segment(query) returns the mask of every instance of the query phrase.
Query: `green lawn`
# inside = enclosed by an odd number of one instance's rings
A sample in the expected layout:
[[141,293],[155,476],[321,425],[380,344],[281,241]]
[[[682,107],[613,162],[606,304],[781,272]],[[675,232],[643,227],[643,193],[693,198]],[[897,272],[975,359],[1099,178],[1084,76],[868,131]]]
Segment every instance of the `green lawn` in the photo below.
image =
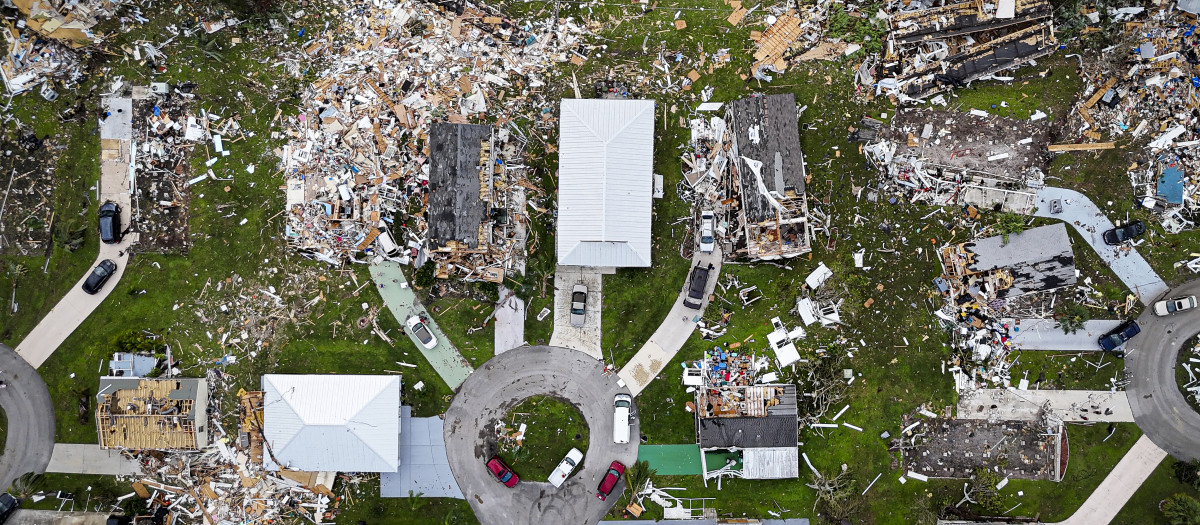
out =
[[519,427],[523,424],[527,426],[523,440],[519,443],[510,439],[500,439],[498,454],[518,475],[522,480],[535,481],[546,481],[553,470],[573,447],[586,453],[589,436],[589,430],[579,410],[567,401],[550,396],[532,396],[509,410],[504,419],[506,434],[511,435],[519,431]]
[[1159,465],[1150,476],[1137,490],[1111,523],[1115,525],[1170,525],[1159,510],[1159,502],[1176,493],[1188,494],[1194,498],[1200,498],[1200,491],[1194,487],[1180,483],[1174,476],[1172,468],[1176,460],[1168,455]]

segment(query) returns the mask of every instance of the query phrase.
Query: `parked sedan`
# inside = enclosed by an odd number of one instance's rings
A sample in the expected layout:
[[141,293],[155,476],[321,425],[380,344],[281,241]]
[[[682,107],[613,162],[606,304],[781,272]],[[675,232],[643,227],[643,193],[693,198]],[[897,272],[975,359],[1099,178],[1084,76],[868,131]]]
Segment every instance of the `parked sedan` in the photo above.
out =
[[601,500],[606,500],[614,489],[624,473],[626,468],[620,461],[613,461],[608,470],[602,479],[599,485],[596,493],[596,497]]
[[701,252],[705,253],[709,253],[713,252],[715,247],[714,232],[714,215],[712,211],[704,211],[701,216],[700,227],[700,243],[699,247]]
[[99,229],[101,241],[108,244],[118,244],[121,240],[120,207],[115,203],[111,202],[107,202],[100,207],[98,214],[99,220]]
[[581,461],[583,457],[583,453],[576,448],[572,448],[551,474],[548,481],[555,487],[560,487],[566,479]]
[[[1099,339],[1098,343],[1103,350],[1108,351],[1113,351],[1125,344],[1129,340],[1140,333],[1140,327],[1135,321],[1129,321]],[[1113,353],[1118,357],[1123,357],[1125,352],[1117,351]]]
[[420,317],[416,316],[412,316],[407,319],[406,324],[408,328],[417,338],[425,349],[433,349],[437,344],[437,340]]
[[570,321],[572,326],[579,327],[583,327],[586,317],[586,304],[588,289],[584,284],[575,284],[572,290],[570,313]]
[[487,462],[486,466],[496,479],[502,483],[507,487],[512,488],[519,482],[519,478],[498,456],[494,456]]
[[98,293],[116,270],[117,266],[115,262],[109,259],[105,259],[95,268],[82,285],[82,289],[87,293],[93,295]]
[[9,493],[5,492],[0,494],[0,523],[6,522],[10,516],[18,510],[20,506],[20,501]]
[[1145,233],[1145,226],[1143,222],[1139,221],[1133,221],[1120,227],[1105,231],[1101,236],[1107,245],[1118,245],[1124,242],[1135,238]]
[[1157,302],[1154,305],[1154,313],[1158,316],[1164,316],[1195,308],[1197,305],[1197,300],[1195,296],[1186,296]]

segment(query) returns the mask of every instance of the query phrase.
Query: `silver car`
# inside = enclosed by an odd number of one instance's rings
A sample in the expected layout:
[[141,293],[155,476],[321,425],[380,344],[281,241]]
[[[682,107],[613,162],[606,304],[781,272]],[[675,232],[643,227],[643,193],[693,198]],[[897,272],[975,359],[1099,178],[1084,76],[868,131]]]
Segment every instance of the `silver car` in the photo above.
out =
[[1156,302],[1153,307],[1155,315],[1160,316],[1165,316],[1182,311],[1191,309],[1197,307],[1197,300],[1195,296],[1187,296]]
[[586,316],[586,303],[588,290],[586,286],[581,284],[576,284],[573,288],[571,296],[571,307],[570,311],[571,317],[571,325],[577,327],[583,327]]

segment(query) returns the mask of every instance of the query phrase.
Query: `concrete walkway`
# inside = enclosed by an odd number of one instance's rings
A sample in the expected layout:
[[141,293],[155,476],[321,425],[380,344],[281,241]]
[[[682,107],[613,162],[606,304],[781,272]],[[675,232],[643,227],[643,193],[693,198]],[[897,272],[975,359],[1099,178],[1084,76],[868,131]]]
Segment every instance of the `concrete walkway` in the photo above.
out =
[[118,451],[101,449],[99,445],[93,444],[55,443],[53,451],[49,464],[46,468],[47,472],[75,474],[108,475],[136,475],[141,473],[141,469],[137,461],[129,459],[121,455]]
[[[1112,223],[1094,203],[1086,196],[1073,190],[1053,187],[1046,187],[1039,191],[1037,197],[1038,201],[1035,216],[1061,220],[1073,226],[1127,287],[1136,294],[1144,305],[1149,305],[1167,291],[1168,287],[1142,256],[1132,249],[1126,251],[1118,247],[1105,244],[1101,233],[1114,227]],[[1061,199],[1063,203],[1063,212],[1059,214],[1050,214],[1050,202],[1054,199]]]
[[[556,266],[554,281],[554,297],[553,330],[549,344],[553,346],[578,350],[587,354],[598,360],[604,360],[601,346],[602,334],[602,310],[603,298],[602,275],[615,273],[615,269],[594,267],[564,266]],[[570,321],[570,313],[572,289],[577,284],[584,284],[588,290],[586,303],[584,324],[580,327],[573,326]]]
[[1111,522],[1141,485],[1153,472],[1168,454],[1157,446],[1144,434],[1139,439],[1078,510],[1072,516],[1056,525],[1105,525]]
[[[137,242],[138,234],[131,232],[124,236],[121,243],[116,245],[100,244],[99,253],[93,264],[57,304],[17,346],[16,351],[34,367],[40,367],[58,347],[104,300],[116,287],[126,269],[132,245]],[[99,204],[112,200],[120,206],[122,227],[129,227],[131,218],[132,131],[131,118],[132,99],[126,98],[110,98],[103,101],[103,108],[113,114],[101,127],[101,168]],[[81,287],[94,268],[104,259],[112,259],[118,268],[97,295],[86,294]],[[91,235],[97,235],[97,220],[94,209],[89,209],[88,222],[93,229]]]
[[97,512],[63,511],[21,509],[12,514],[10,518],[6,521],[6,525],[105,525],[110,514]]
[[494,350],[496,355],[526,344],[524,332],[525,316],[525,302],[513,292],[501,285],[500,290],[501,299],[497,304],[494,316]]
[[3,453],[0,457],[0,491],[8,488],[15,479],[29,472],[44,473],[51,456],[56,430],[53,404],[47,388],[41,377],[33,367],[9,347],[0,343],[0,379],[6,383],[6,388],[0,389],[0,404],[7,419],[7,436],[3,444]]
[[1125,391],[1043,390],[978,389],[961,393],[958,404],[957,419],[989,420],[998,421],[1012,420],[1033,421],[1037,420],[1042,407],[1046,405],[1065,422],[1134,422],[1133,414]]
[[[619,376],[629,387],[634,396],[639,395],[645,388],[671,360],[691,335],[708,304],[707,297],[711,295],[715,289],[720,273],[722,258],[719,248],[712,253],[705,254],[698,251],[693,255],[692,268],[698,265],[713,265],[700,310],[693,310],[682,305],[687,295],[688,280],[684,280],[683,287],[672,308],[663,322],[641,349],[619,372]],[[687,276],[690,280],[691,268]]]
[[409,338],[451,389],[456,390],[474,370],[439,327],[423,306],[417,300],[414,292],[408,284],[398,263],[387,261],[369,267],[378,291],[394,317],[403,327],[408,318],[414,315],[424,316],[427,321],[427,325],[437,339],[437,343],[433,349],[427,349],[405,328]]
[[[1116,320],[1094,320],[1086,321],[1081,329],[1072,334],[1065,334],[1062,329],[1056,327],[1056,321],[1052,319],[1022,319],[1019,326],[1020,330],[1016,332],[1010,332],[1012,336],[1011,340],[1014,345],[1018,345],[1023,350],[1084,351],[1101,351],[1097,341],[1102,336],[1119,326],[1124,321]],[[1004,320],[1009,326],[1013,326],[1013,320]]]

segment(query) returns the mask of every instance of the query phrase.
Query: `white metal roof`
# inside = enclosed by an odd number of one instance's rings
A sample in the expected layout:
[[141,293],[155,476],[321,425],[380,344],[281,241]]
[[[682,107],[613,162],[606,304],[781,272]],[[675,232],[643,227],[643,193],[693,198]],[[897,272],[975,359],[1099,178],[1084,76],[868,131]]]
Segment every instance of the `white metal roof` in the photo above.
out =
[[799,455],[797,447],[772,447],[770,448],[748,448],[743,450],[743,469],[742,473],[744,479],[786,479],[799,477],[798,461]]
[[264,393],[264,435],[271,452],[264,460],[288,468],[306,471],[378,472],[396,472],[399,453],[400,376],[354,375],[264,375],[261,380]]
[[560,109],[559,166],[557,240],[558,263],[564,265],[620,267],[648,267],[651,263],[651,215],[653,184],[654,100],[563,99]]

